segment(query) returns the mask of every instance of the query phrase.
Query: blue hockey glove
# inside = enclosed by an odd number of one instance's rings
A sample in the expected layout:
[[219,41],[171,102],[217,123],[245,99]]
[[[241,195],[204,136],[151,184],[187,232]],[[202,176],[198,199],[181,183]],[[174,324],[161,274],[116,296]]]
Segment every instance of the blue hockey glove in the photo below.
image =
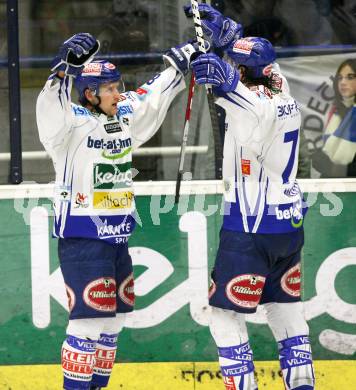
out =
[[98,51],[101,44],[89,33],[79,33],[74,35],[63,43],[59,50],[58,54],[51,63],[51,71],[59,72],[60,71],[64,71],[66,75],[75,76],[80,74],[85,64],[90,62]]
[[221,92],[226,93],[235,90],[239,80],[239,72],[232,66],[221,59],[216,55],[212,53],[200,55],[198,58],[191,62],[191,66],[195,74],[196,82],[198,84],[210,84],[214,86],[216,92]]
[[[188,73],[191,60],[195,58],[200,54],[198,43],[195,41],[189,41],[174,47],[167,51],[163,56],[164,61],[173,67],[184,75]],[[205,45],[207,52],[210,47],[209,43],[205,40]]]
[[[207,4],[199,4],[199,11],[203,30],[207,37],[212,43],[216,47],[224,49],[228,47],[231,43],[231,42],[241,38],[243,35],[243,28],[241,24],[239,24],[231,19],[223,16],[221,13],[209,5]],[[183,6],[187,17],[192,17],[193,13],[192,9],[190,5]]]

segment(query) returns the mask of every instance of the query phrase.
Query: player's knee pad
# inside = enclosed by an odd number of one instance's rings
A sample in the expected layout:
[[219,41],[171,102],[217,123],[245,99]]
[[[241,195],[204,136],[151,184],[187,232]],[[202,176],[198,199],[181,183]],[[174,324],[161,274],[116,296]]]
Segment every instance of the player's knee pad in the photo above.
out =
[[286,390],[310,390],[314,389],[315,378],[314,376],[312,356],[309,338],[307,335],[301,335],[283,339],[278,341],[279,355],[280,363],[285,384]]
[[292,303],[268,303],[264,305],[266,312],[268,323],[274,336],[277,341],[290,337],[301,335],[309,335],[309,328],[304,316],[302,302],[294,302]]
[[209,325],[210,331],[218,348],[219,362],[224,382],[226,389],[247,390],[257,389],[254,378],[254,373],[253,356],[252,351],[248,342],[248,337],[244,314],[219,308],[212,307]]
[[105,322],[108,318],[89,318],[87,319],[79,319],[69,320],[68,326],[66,331],[67,335],[75,336],[79,338],[98,341],[100,335],[104,328]]
[[117,313],[115,317],[105,318],[104,323],[103,330],[102,328],[102,333],[116,334],[120,333],[124,326],[126,318],[126,313]]
[[220,347],[235,345],[240,345],[248,341],[248,337],[244,314],[235,312],[231,310],[227,310],[219,308],[212,307],[209,323],[210,332],[215,341],[216,345]]

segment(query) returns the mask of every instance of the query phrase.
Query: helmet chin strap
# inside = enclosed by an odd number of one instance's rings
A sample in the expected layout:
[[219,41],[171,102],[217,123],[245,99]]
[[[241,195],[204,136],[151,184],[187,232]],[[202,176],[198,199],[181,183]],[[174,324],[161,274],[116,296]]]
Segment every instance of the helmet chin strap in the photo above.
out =
[[94,111],[99,114],[109,115],[103,111],[100,106],[101,102],[101,100],[100,96],[95,94],[95,96],[98,100],[98,103],[94,104],[95,103],[91,103],[92,106]]

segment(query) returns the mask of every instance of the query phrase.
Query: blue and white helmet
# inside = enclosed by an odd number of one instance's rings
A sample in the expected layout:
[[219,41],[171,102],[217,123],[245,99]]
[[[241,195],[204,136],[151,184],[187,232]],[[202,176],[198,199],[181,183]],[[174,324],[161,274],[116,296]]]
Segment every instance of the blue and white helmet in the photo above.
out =
[[228,49],[227,54],[236,64],[246,66],[249,70],[251,75],[255,78],[268,77],[272,71],[272,64],[276,58],[276,53],[271,43],[266,38],[252,37],[247,37],[245,38],[239,39],[234,42],[233,46]]
[[103,84],[115,82],[121,80],[121,74],[115,65],[105,60],[95,60],[85,65],[80,75],[75,78],[74,83],[75,87],[78,92],[79,96],[79,101],[82,103],[86,101],[84,92],[87,89],[93,90],[96,95],[98,94],[100,85]]

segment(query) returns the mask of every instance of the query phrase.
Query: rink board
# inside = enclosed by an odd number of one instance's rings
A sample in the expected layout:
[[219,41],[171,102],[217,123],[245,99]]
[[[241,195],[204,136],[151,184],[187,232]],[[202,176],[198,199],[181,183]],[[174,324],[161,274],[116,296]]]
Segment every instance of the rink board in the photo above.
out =
[[[216,350],[207,326],[208,310],[206,299],[210,271],[215,257],[221,220],[221,184],[217,182],[183,183],[181,200],[178,206],[174,205],[174,183],[138,183],[135,188],[140,223],[130,241],[131,252],[134,262],[137,296],[135,313],[130,317],[119,341],[118,364],[115,369],[120,371],[113,383],[121,378],[126,387],[142,380],[137,369],[148,370],[147,380],[157,381],[157,377],[166,378],[170,386],[178,379],[180,390],[201,384],[194,376],[207,380],[206,389],[217,381]],[[56,253],[56,240],[51,238],[51,203],[52,185],[0,186],[0,255],[1,259],[0,288],[1,303],[0,318],[0,379],[4,381],[26,379],[25,373],[11,375],[10,370],[31,370],[27,380],[35,380],[43,363],[50,369],[50,378],[61,377],[58,368],[60,346],[64,337],[67,318],[66,299]],[[356,204],[356,180],[323,180],[301,182],[311,206],[305,221],[305,244],[303,258],[303,291],[306,315],[309,324],[314,357],[317,361],[319,382],[327,381],[319,390],[353,388],[349,382],[356,379],[355,359],[356,355],[356,241],[355,226]],[[276,347],[262,311],[248,318],[249,335],[259,371],[274,367],[265,378],[267,387],[279,372],[275,363],[278,357]],[[187,367],[188,373],[181,379],[182,367]],[[0,381],[0,389],[17,386],[15,381],[5,388]],[[197,364],[201,367],[202,375],[197,374]],[[349,381],[347,385],[340,386],[342,380]]]
[[[203,362],[192,363],[188,362],[172,363],[134,363],[116,364],[107,390],[164,390],[168,389],[173,390],[219,390],[224,388],[217,363]],[[60,365],[38,365],[36,366],[22,366],[0,367],[0,389],[23,390],[39,389],[44,390],[56,390],[61,388],[62,380]],[[356,361],[315,361],[316,390],[350,390],[356,388]],[[255,363],[259,390],[284,390],[277,362],[259,361]]]

